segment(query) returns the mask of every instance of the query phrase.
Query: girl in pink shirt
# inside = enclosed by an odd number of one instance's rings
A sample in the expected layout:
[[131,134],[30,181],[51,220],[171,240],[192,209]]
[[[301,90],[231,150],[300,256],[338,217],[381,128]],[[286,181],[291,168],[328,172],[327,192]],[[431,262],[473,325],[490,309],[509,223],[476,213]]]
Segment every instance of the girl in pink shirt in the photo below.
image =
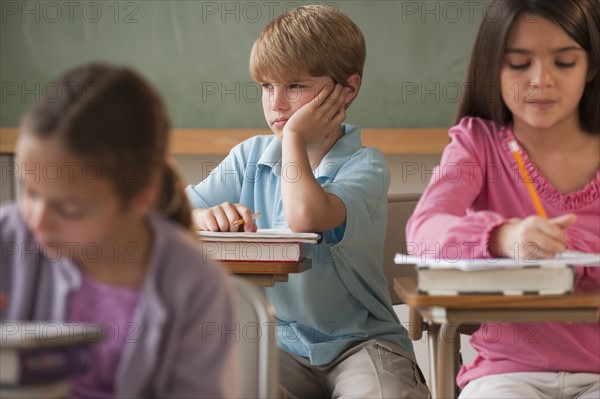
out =
[[[450,259],[478,257],[548,258],[567,249],[599,253],[600,246],[600,5],[597,0],[496,0],[491,3],[482,23],[474,47],[468,74],[468,85],[460,107],[456,126],[450,129],[451,142],[445,150],[441,162],[407,226],[407,236],[414,253],[426,253]],[[495,323],[481,326],[470,340],[478,354],[474,362],[461,368],[456,382],[463,388],[461,397],[484,398],[562,397],[577,398],[600,398],[600,325],[596,323]],[[538,217],[508,144],[517,141],[528,171],[549,218]],[[600,268],[577,267],[577,287],[600,289]]]

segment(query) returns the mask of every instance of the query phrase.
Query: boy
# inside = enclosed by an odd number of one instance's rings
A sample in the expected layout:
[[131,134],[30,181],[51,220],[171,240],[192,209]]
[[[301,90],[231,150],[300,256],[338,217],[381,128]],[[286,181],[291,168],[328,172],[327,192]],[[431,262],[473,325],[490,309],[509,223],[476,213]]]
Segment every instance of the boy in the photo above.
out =
[[[280,350],[280,383],[286,397],[382,397],[386,398],[427,397],[429,393],[415,361],[412,345],[393,311],[382,266],[384,236],[386,228],[389,173],[381,151],[361,146],[359,127],[342,124],[346,109],[359,91],[366,52],[364,39],[359,29],[348,17],[332,8],[321,6],[308,6],[295,9],[271,21],[263,30],[253,46],[250,62],[251,75],[263,88],[262,100],[264,115],[275,136],[256,136],[236,146],[220,166],[205,181],[186,189],[194,209],[193,218],[200,229],[214,231],[238,231],[232,222],[242,217],[244,231],[253,231],[257,228],[289,228],[294,231],[323,233],[323,242],[311,248],[312,270],[290,277],[288,282],[264,290],[276,309],[277,321],[276,333]],[[263,216],[254,223],[251,211],[260,211]]]

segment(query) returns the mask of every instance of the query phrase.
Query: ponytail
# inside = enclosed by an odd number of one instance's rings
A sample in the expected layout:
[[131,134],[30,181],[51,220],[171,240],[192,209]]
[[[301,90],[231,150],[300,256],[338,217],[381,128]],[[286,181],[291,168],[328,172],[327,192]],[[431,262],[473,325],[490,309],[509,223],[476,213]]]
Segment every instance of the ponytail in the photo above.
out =
[[180,176],[172,162],[166,158],[163,172],[162,191],[158,202],[156,208],[161,215],[181,225],[192,231],[192,226],[191,207],[184,189],[184,185]]

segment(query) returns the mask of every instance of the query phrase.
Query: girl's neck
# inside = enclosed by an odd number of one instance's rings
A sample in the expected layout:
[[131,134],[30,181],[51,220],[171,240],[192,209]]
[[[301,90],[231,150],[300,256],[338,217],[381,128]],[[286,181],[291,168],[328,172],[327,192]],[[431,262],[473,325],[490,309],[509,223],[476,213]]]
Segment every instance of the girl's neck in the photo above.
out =
[[537,152],[552,153],[557,152],[568,153],[580,150],[582,145],[586,145],[594,137],[584,132],[578,120],[571,119],[560,124],[547,129],[538,129],[516,121],[513,126],[513,131],[516,138],[527,153]]
[[129,288],[140,288],[144,280],[149,262],[150,251],[152,247],[152,233],[147,221],[143,217],[125,222],[119,235],[99,244],[99,254],[93,258],[85,254],[78,259],[78,265],[81,270],[97,281],[107,284]]
[[578,123],[562,124],[551,129],[534,129],[515,122],[514,129],[515,136],[531,161],[539,172],[551,186],[563,194],[573,193],[579,191],[596,178],[597,172],[600,167],[600,160],[598,156],[598,149],[600,145],[600,136],[587,133],[583,131]]

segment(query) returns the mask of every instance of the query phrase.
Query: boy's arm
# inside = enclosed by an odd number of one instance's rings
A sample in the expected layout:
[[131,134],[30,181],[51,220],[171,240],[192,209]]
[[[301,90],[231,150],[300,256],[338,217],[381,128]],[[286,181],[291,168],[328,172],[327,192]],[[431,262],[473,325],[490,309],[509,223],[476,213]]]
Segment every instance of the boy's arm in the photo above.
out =
[[[192,208],[192,219],[197,229],[209,231],[256,231],[256,226],[252,219],[252,213],[249,208],[239,203],[241,194],[242,185],[244,181],[245,160],[237,155],[246,153],[250,151],[248,147],[244,148],[245,142],[233,148],[228,156],[215,168],[209,174],[204,180],[195,185],[188,185],[185,190]],[[240,218],[244,220],[244,224],[235,226],[232,223]]]
[[334,88],[327,87],[320,92],[315,99],[297,111],[287,123],[283,133],[282,146],[282,162],[281,177],[282,197],[284,214],[289,227],[293,231],[303,232],[324,231],[340,226],[346,220],[346,209],[342,200],[338,197],[325,191],[314,177],[308,153],[321,154],[320,159],[324,156],[334,143],[336,130],[345,118],[342,89],[339,85]]

